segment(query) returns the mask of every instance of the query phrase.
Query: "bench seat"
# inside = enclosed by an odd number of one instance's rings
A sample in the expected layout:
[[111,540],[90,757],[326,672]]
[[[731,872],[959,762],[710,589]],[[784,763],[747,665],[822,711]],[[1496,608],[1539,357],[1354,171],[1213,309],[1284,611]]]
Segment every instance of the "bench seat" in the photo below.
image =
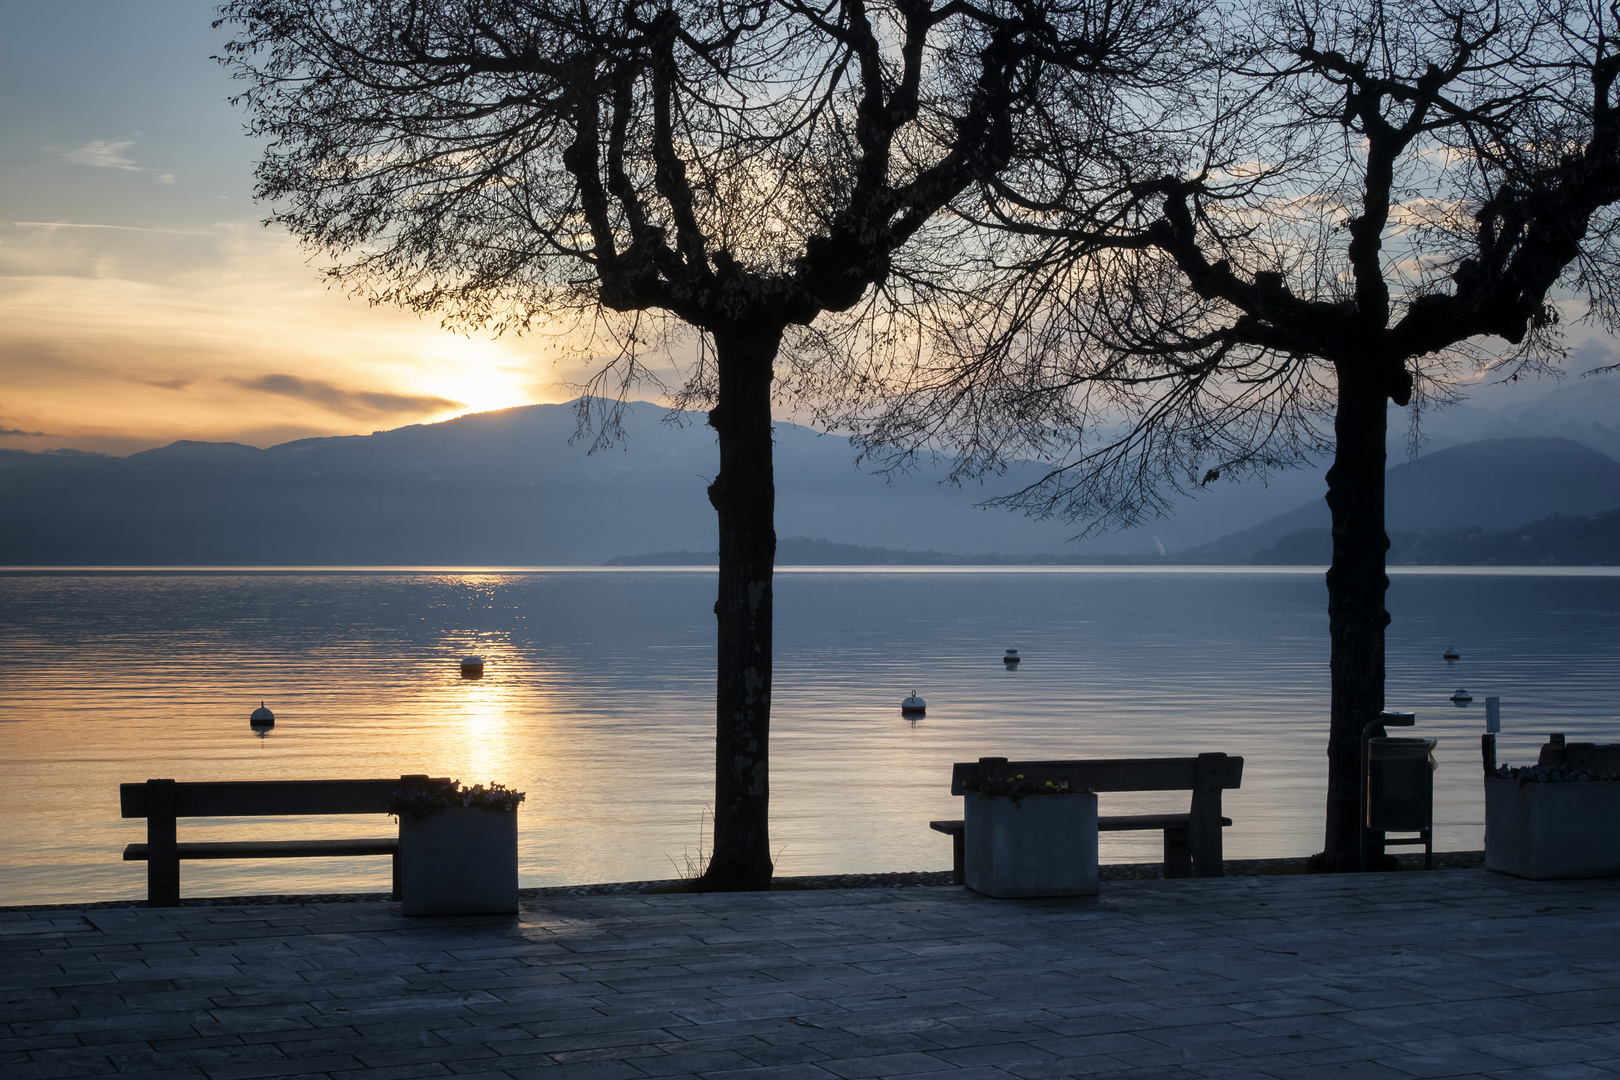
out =
[[[174,845],[176,860],[213,860],[271,858],[378,856],[387,855],[392,857],[392,881],[391,898],[398,900],[401,894],[401,872],[398,836],[374,838],[278,841],[180,842]],[[124,847],[123,861],[148,861],[148,844],[132,843]]]
[[[1167,878],[1223,876],[1223,830],[1233,822],[1222,815],[1222,791],[1240,788],[1243,758],[1208,751],[1192,757],[1071,760],[1013,761],[1000,757],[981,757],[978,761],[953,764],[950,794],[965,797],[989,781],[994,787],[1013,777],[1040,790],[1043,783],[1096,794],[1121,792],[1190,791],[1191,801],[1188,814],[1113,815],[1098,818],[1098,831],[1163,830],[1164,842],[1163,874]],[[955,880],[965,884],[965,842],[961,822],[930,822],[934,830],[953,834]]]
[[[1191,813],[1099,816],[1098,832],[1163,830],[1165,847],[1164,870],[1166,877],[1192,877],[1191,857],[1187,834]],[[951,836],[953,841],[953,883],[965,884],[965,821],[957,820],[930,820],[929,825],[932,830]],[[1222,827],[1232,826],[1232,819],[1223,816],[1220,820]]]
[[[234,859],[257,858],[330,857],[398,855],[399,850],[398,837],[382,837],[373,839],[344,839],[281,841],[184,842],[175,844],[177,856],[181,859]],[[147,861],[148,844],[133,843],[126,846],[123,853],[123,861]]]
[[398,777],[362,779],[180,782],[158,779],[120,786],[121,817],[147,820],[147,843],[132,843],[123,848],[123,862],[147,862],[148,906],[175,906],[180,903],[179,864],[185,860],[271,859],[313,857],[391,856],[392,862],[392,896],[399,900],[401,893],[400,843],[397,836],[342,839],[177,842],[177,819],[191,817],[258,817],[388,813],[394,793],[402,789],[441,787],[451,781],[417,774]]

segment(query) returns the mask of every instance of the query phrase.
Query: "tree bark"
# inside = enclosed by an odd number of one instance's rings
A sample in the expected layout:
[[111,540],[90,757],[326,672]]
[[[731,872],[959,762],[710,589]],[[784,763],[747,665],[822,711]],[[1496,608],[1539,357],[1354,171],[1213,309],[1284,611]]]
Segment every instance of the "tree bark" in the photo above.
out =
[[718,396],[708,421],[718,435],[720,470],[707,492],[718,516],[717,683],[716,798],[712,855],[698,887],[715,890],[760,890],[769,888],[772,874],[768,825],[768,758],[772,649],[772,582],[775,557],[773,447],[771,407],[772,366],[783,334],[780,326],[733,326],[712,330],[717,355]]
[[1390,620],[1384,604],[1388,582],[1385,559],[1389,544],[1385,529],[1386,393],[1376,380],[1340,364],[1334,463],[1327,475],[1327,497],[1332,519],[1332,563],[1327,575],[1330,634],[1331,699],[1328,782],[1324,857],[1327,869],[1338,872],[1356,870],[1359,860],[1360,733],[1384,708],[1385,630]]

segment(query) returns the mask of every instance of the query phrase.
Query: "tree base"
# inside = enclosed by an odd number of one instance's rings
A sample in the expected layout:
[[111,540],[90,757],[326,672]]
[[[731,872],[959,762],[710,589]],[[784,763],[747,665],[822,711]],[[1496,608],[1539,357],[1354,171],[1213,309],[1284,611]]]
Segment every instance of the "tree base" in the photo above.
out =
[[[1353,861],[1345,865],[1336,865],[1330,863],[1325,852],[1318,852],[1307,857],[1305,864],[1308,873],[1340,873],[1357,872],[1359,868],[1359,861]],[[1369,856],[1368,872],[1396,871],[1402,868],[1398,858],[1387,853],[1374,853]]]
[[688,892],[734,892],[769,891],[772,887],[772,877],[768,874],[761,879],[753,875],[734,874],[730,875],[718,875],[706,872],[702,875],[687,882]]

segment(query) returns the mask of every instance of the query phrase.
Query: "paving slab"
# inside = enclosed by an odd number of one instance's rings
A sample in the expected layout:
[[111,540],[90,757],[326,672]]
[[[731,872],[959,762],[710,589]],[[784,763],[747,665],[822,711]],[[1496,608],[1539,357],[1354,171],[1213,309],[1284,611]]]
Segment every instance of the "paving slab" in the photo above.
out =
[[360,1080],[438,1076],[571,1080],[1039,1080],[1050,1077],[1620,1078],[1620,881],[1530,882],[1468,869],[1429,873],[1107,881],[1097,898],[1001,901],[949,886],[705,895],[550,895],[526,899],[517,918],[402,918],[397,904],[376,900],[200,907],[0,910],[0,1074],[12,1078],[98,1075],[227,1078],[316,1076]]

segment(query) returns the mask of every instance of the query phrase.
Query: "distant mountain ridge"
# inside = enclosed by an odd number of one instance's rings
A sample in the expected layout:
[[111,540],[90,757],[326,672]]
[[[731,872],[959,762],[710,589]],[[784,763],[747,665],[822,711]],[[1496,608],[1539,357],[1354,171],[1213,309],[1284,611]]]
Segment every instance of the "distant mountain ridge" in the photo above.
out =
[[[572,405],[529,406],[358,436],[299,440],[262,450],[242,444],[182,442],[125,457],[0,451],[0,565],[597,565],[610,556],[642,551],[707,548],[714,543],[716,523],[705,492],[718,467],[713,435],[699,414],[676,414],[639,402],[628,410],[625,447],[591,454],[578,442]],[[939,485],[939,470],[886,480],[857,472],[848,441],[782,423],[775,429],[779,531],[825,531],[828,521],[844,524],[842,540],[906,547],[932,546],[1020,552],[1061,549],[1069,527],[976,509],[973,502],[1035,478],[1037,466],[1022,467],[971,493]]]
[[[631,406],[625,447],[591,454],[578,442],[572,405],[529,406],[358,436],[301,440],[265,449],[229,443],[182,442],[121,458],[85,453],[0,451],[0,565],[600,565],[605,561],[705,562],[715,543],[715,522],[705,492],[718,463],[712,434],[698,414],[674,414],[648,403]],[[1222,486],[1177,522],[1152,522],[1133,533],[1077,544],[1067,542],[1077,526],[980,509],[974,503],[1037,480],[1044,466],[1026,462],[964,489],[942,484],[943,465],[888,479],[859,472],[847,441],[781,422],[776,425],[777,528],[783,564],[918,563],[976,565],[1179,561],[1227,564],[1302,557],[1328,516],[1311,473],[1284,474],[1271,485]],[[1389,472],[1391,532],[1434,532],[1426,550],[1473,550],[1439,534],[1473,528],[1482,535],[1560,513],[1572,519],[1620,507],[1620,463],[1567,439],[1515,438],[1473,442],[1432,453]],[[1553,544],[1568,524],[1549,527],[1529,548]],[[1309,499],[1286,514],[1267,509]]]
[[[1386,476],[1386,529],[1391,535],[1473,528],[1483,533],[1497,532],[1556,515],[1589,515],[1620,507],[1620,462],[1565,438],[1516,437],[1472,442],[1440,450],[1390,469]],[[1177,553],[1178,558],[1197,563],[1230,564],[1281,562],[1326,562],[1325,558],[1303,557],[1303,551],[1318,552],[1320,545],[1302,548],[1302,535],[1326,534],[1331,522],[1326,500],[1317,499],[1246,529]]]

